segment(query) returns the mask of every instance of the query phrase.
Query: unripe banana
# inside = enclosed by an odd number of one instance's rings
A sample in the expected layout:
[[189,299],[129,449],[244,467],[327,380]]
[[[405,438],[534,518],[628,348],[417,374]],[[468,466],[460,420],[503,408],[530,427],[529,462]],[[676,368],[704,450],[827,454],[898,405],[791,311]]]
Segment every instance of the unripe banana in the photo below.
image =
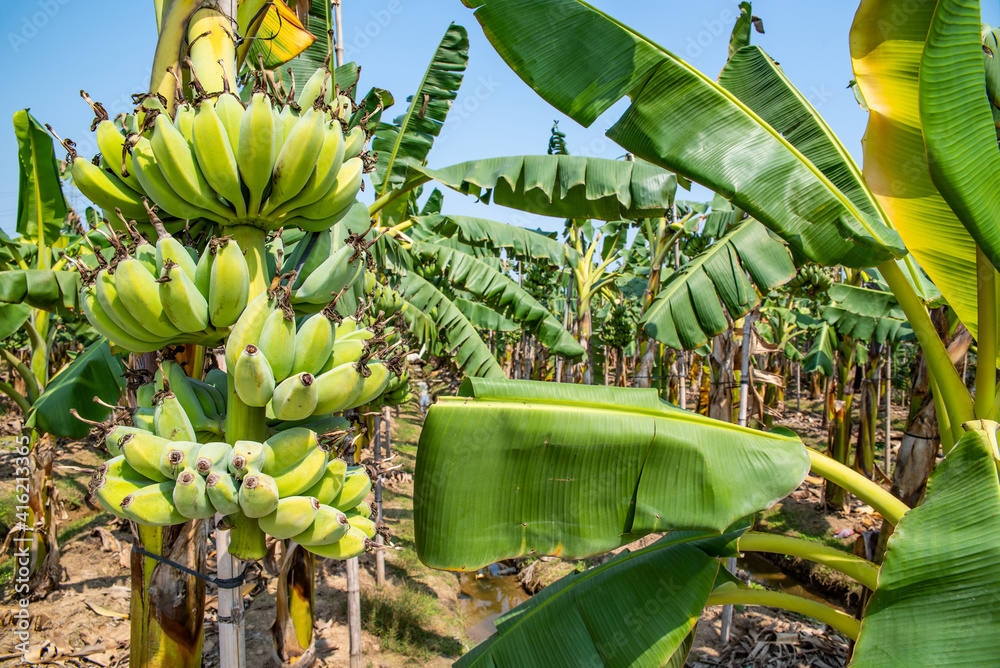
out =
[[216,511],[208,496],[205,479],[192,469],[186,468],[177,477],[173,492],[172,499],[176,508],[181,514],[190,519],[205,519],[214,515]]
[[176,482],[171,481],[150,484],[128,495],[121,501],[120,506],[122,513],[129,519],[146,526],[167,526],[184,523],[187,518],[179,512],[173,502],[173,490]]
[[368,370],[372,373],[364,380],[364,385],[362,390],[349,407],[352,408],[359,406],[363,406],[378,398],[382,393],[393,375],[387,366],[382,362],[375,361],[368,364]]
[[[223,238],[217,248],[215,257],[211,264],[209,294],[208,300],[210,320],[215,327],[227,327],[237,322],[247,305],[249,294],[249,269],[243,253],[235,240]],[[231,364],[235,366],[235,358]]]
[[263,192],[270,180],[276,155],[275,144],[280,128],[276,128],[269,97],[263,93],[258,92],[252,96],[251,101],[242,117],[237,160],[242,179],[249,192],[247,212],[250,217],[257,216],[260,211]]
[[161,344],[138,340],[123,329],[107,315],[97,298],[94,286],[86,286],[81,290],[80,303],[84,314],[90,324],[103,336],[113,344],[132,352],[151,352],[159,349]]
[[238,359],[233,373],[233,377],[235,390],[241,401],[249,406],[256,407],[264,407],[270,402],[276,385],[273,373],[266,357],[252,344],[248,344]]
[[163,309],[169,320],[176,328],[185,333],[196,333],[205,330],[209,325],[208,303],[191,278],[176,264],[168,260],[158,281],[159,295]]
[[222,432],[222,426],[219,420],[210,418],[205,411],[192,384],[190,377],[186,375],[182,367],[175,362],[168,360],[161,364],[162,374],[170,390],[177,399],[195,431],[206,431],[220,436]]
[[295,354],[290,374],[304,373],[317,374],[330,357],[334,344],[334,325],[326,316],[321,313],[309,317],[303,321],[295,335]]
[[352,466],[347,469],[343,485],[337,495],[327,504],[339,509],[352,509],[364,500],[372,488],[372,483],[364,467],[358,466]]
[[[238,165],[223,122],[217,114],[215,106],[209,101],[201,101],[194,120],[195,153],[200,167],[209,185],[234,207],[237,218],[243,219],[248,215],[242,193]],[[242,116],[242,106],[239,112]]]
[[144,222],[150,220],[141,200],[141,196],[113,174],[105,171],[84,158],[78,156],[73,160],[72,171],[73,183],[89,200],[101,208],[111,210],[120,209],[127,218]]
[[115,286],[115,277],[105,268],[96,275],[94,285],[95,295],[100,305],[108,317],[127,333],[136,339],[153,343],[160,343],[163,339],[147,330],[140,322],[133,317],[121,299]]
[[315,498],[304,496],[289,496],[280,499],[274,511],[267,515],[259,518],[259,526],[268,535],[279,540],[289,539],[307,530],[312,524],[315,519],[320,508],[320,504]]
[[173,393],[169,392],[161,395],[159,404],[155,408],[154,420],[155,430],[157,435],[172,441],[186,441],[197,442],[197,436],[194,428],[189,418]]
[[280,383],[290,375],[295,358],[295,342],[296,338],[295,321],[291,314],[276,306],[263,325],[257,346],[262,354],[267,360],[276,382]]
[[202,444],[191,441],[173,441],[170,446],[164,453],[159,464],[160,472],[169,479],[177,479],[178,475],[185,469],[192,468]]
[[266,474],[261,473],[244,477],[239,492],[239,501],[241,508],[246,516],[252,518],[260,518],[270,514],[277,508],[279,500],[277,487],[272,478]]
[[318,220],[326,219],[333,214],[344,210],[352,205],[360,189],[363,175],[363,163],[360,158],[351,158],[344,162],[329,190],[320,198],[314,202],[292,210],[287,214]]
[[[274,136],[274,154],[275,160],[282,150],[285,137],[284,136],[284,126],[280,115],[280,111],[277,106],[272,104],[271,109],[271,113],[273,118]],[[272,164],[272,180],[274,169]]]
[[338,541],[347,533],[351,526],[344,513],[327,505],[321,505],[311,525],[301,533],[292,537],[293,541],[302,546],[312,546],[329,545]]
[[212,212],[226,219],[233,218],[233,212],[225,207],[217,197],[202,174],[191,148],[182,134],[171,124],[166,116],[162,114],[157,116],[150,144],[157,163],[167,181],[176,193],[195,206]]
[[349,527],[348,531],[336,542],[324,545],[302,545],[309,551],[323,557],[343,560],[353,558],[365,552],[366,538],[365,533],[354,527]]
[[376,529],[376,523],[366,516],[352,513],[347,513],[346,516],[348,521],[351,526],[361,531],[367,538],[372,539],[375,537]]
[[304,238],[300,243],[302,244],[303,255],[296,258],[294,263],[284,272],[297,271],[292,287],[297,288],[314,272],[329,258],[333,251],[333,230],[324,230],[323,231],[306,233],[311,237],[308,241]]
[[134,427],[149,433],[155,435],[155,428],[154,424],[155,410],[152,408],[139,408],[133,412],[131,417]]
[[215,111],[225,129],[233,156],[239,156],[239,144],[242,120],[245,110],[243,105],[239,98],[231,93],[222,93],[215,102]]
[[279,219],[279,223],[286,227],[295,227],[308,232],[320,232],[330,230],[348,216],[357,208],[362,208],[354,215],[367,216],[367,207],[356,199],[342,209],[331,215],[317,219],[301,216],[294,211]]
[[292,466],[286,466],[284,470],[264,468],[274,479],[281,497],[286,497],[300,494],[314,485],[323,477],[329,458],[329,454],[324,448],[316,447],[300,459],[292,461]]
[[316,202],[331,190],[343,163],[346,143],[339,123],[331,123],[326,125],[324,132],[324,141],[314,170],[298,193],[279,206],[273,207],[270,202],[265,208],[265,213],[274,219],[289,212]]
[[184,246],[179,240],[163,231],[156,243],[154,251],[156,274],[162,273],[168,262],[175,263],[191,280],[195,278],[197,261],[191,256],[191,250]]
[[273,170],[272,189],[268,198],[268,207],[276,207],[300,193],[306,182],[314,171],[323,146],[325,135],[324,129],[325,117],[324,113],[310,107],[291,127],[291,131],[285,135],[282,148],[276,159]]
[[224,397],[228,391],[228,378],[226,373],[220,369],[214,368],[205,373],[205,382],[214,386],[219,393]]
[[314,377],[306,372],[288,378],[276,386],[270,406],[276,419],[281,420],[298,420],[306,418],[314,414],[318,399],[317,387]]
[[194,150],[194,130],[193,130],[195,114],[195,109],[191,104],[185,101],[177,106],[175,113],[173,125],[178,131],[184,137],[192,151]]
[[128,258],[118,264],[115,270],[115,286],[119,296],[131,315],[148,331],[166,340],[180,336],[181,332],[170,320],[164,310],[159,294],[159,287],[153,275],[134,259]]
[[220,393],[214,385],[193,378],[189,378],[190,383],[206,416],[214,420],[221,420],[226,414],[226,401],[225,396]]
[[365,341],[359,337],[347,337],[341,340],[336,340],[331,350],[331,354],[321,370],[321,374],[328,372],[343,365],[356,363],[361,357],[364,351]]
[[364,266],[364,255],[349,244],[339,249],[319,266],[292,294],[291,299],[292,304],[328,304],[341,289],[350,284],[359,276]]
[[328,463],[321,478],[312,486],[302,492],[303,495],[316,497],[323,504],[329,505],[338,495],[344,483],[347,467],[346,461],[338,458],[332,458]]
[[205,480],[207,496],[217,512],[223,515],[229,515],[241,510],[239,503],[239,489],[234,478],[227,473],[219,472],[211,472]]
[[126,435],[131,434],[142,433],[152,435],[151,433],[139,428],[122,425],[116,425],[105,435],[104,442],[106,448],[113,458],[123,454],[122,443]]
[[357,157],[362,152],[367,138],[363,129],[358,125],[351,129],[348,133],[346,138],[345,155],[345,160]]
[[335,339],[337,341],[341,340],[357,330],[360,325],[354,316],[348,316],[342,320],[342,322],[336,326]]
[[281,431],[264,441],[264,457],[260,468],[272,475],[276,472],[281,472],[295,466],[297,462],[316,450],[321,449],[316,432],[305,428],[294,428]]
[[228,465],[232,457],[233,449],[228,443],[215,441],[201,445],[197,453],[197,457],[192,466],[202,477],[206,477],[213,472],[222,473],[227,473],[228,469]]
[[229,463],[229,472],[241,479],[248,474],[261,471],[264,461],[266,447],[262,443],[246,440],[239,440],[233,446],[232,458]]
[[120,505],[122,500],[130,494],[154,482],[136,471],[127,462],[124,456],[119,455],[105,462],[99,470],[95,495],[100,504],[107,510],[119,517],[123,516]]
[[297,103],[301,109],[312,107],[321,96],[325,96],[325,92],[333,88],[331,76],[331,72],[324,67],[315,70],[300,91],[297,101]]
[[358,370],[355,363],[350,362],[338,366],[316,377],[317,403],[313,413],[317,415],[324,415],[345,410],[352,405],[363,390],[365,380],[363,376]]
[[[110,120],[103,120],[97,125],[95,138],[103,158],[107,161],[115,176],[119,177],[128,187],[140,194],[144,194],[142,187],[135,174],[130,153],[124,150],[125,138],[114,122]],[[124,163],[125,174],[121,172]]]
[[[196,206],[177,193],[169,183],[160,168],[154,155],[148,139],[140,137],[132,150],[133,164],[136,170],[136,176],[149,198],[163,211],[175,217],[189,220],[204,218],[225,224],[229,219],[206,209]],[[148,221],[148,215],[144,210],[143,219]]]
[[162,265],[157,263],[157,254],[155,246],[148,243],[145,238],[140,235],[136,239],[136,244],[131,254],[133,258],[149,271],[154,277],[159,276]]
[[269,297],[265,291],[249,303],[238,318],[230,333],[226,346],[226,363],[228,369],[235,369],[240,355],[245,349],[247,345],[257,345],[264,323],[272,310],[269,305]]

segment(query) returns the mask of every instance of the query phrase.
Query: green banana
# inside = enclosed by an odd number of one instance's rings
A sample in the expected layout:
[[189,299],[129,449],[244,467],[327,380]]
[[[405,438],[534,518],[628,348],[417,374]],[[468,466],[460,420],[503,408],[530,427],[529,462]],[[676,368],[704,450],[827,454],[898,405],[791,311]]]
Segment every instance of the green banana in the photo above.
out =
[[230,145],[233,156],[239,156],[239,143],[241,131],[241,124],[245,109],[239,98],[231,93],[222,93],[215,102],[215,111],[226,131],[226,136]]
[[193,130],[195,114],[195,109],[190,103],[185,101],[176,107],[173,125],[184,138],[187,142],[190,148],[194,151],[194,130]]
[[216,111],[216,105],[204,99],[200,104],[194,120],[195,153],[205,179],[213,189],[234,207],[238,219],[247,218],[246,206],[242,194],[240,176],[235,154],[228,138],[226,128]]
[[166,526],[184,523],[188,519],[179,512],[173,502],[173,493],[175,482],[171,480],[166,482],[154,483],[146,486],[133,492],[124,498],[120,504],[121,511],[127,518],[144,525],[151,526]]
[[161,348],[160,344],[136,339],[123,329],[106,314],[97,297],[94,286],[86,286],[81,290],[80,303],[84,314],[88,321],[96,330],[113,344],[132,352],[152,352]]
[[317,100],[325,96],[325,92],[332,89],[331,80],[331,72],[324,67],[316,69],[304,85],[301,90],[298,97],[297,104],[302,108],[312,107]]
[[302,545],[309,551],[323,557],[346,560],[358,556],[364,552],[367,538],[362,531],[354,527],[349,527],[348,531],[336,542],[323,545]]
[[[224,397],[225,397],[228,391],[228,378],[226,373],[220,369],[214,368],[205,373],[205,382],[211,385]],[[223,403],[223,408],[226,406]]]
[[123,425],[116,425],[106,434],[104,439],[105,447],[113,458],[123,454],[122,445],[122,441],[127,434],[143,433],[150,434],[146,430],[135,427],[131,427]]
[[335,340],[339,341],[358,329],[359,324],[354,316],[349,316],[344,318],[341,323],[337,325],[335,335]]
[[279,540],[289,539],[307,530],[312,524],[315,519],[320,508],[320,504],[315,498],[303,496],[290,496],[279,499],[275,510],[259,519],[259,526],[268,535]]
[[359,276],[364,267],[364,254],[351,245],[347,244],[336,251],[305,279],[303,283],[292,293],[291,300],[292,304],[304,303],[309,304],[328,304],[341,289],[350,284]]
[[119,455],[112,458],[103,463],[99,470],[95,494],[96,498],[105,509],[117,516],[122,516],[120,504],[123,499],[130,494],[154,482],[138,472],[127,463],[124,456]]
[[265,407],[271,400],[275,387],[275,379],[267,359],[254,344],[248,344],[238,359],[233,373],[233,377],[235,390],[241,401],[249,406],[256,407]]
[[168,262],[176,263],[191,281],[195,278],[197,261],[191,255],[191,251],[177,239],[166,232],[161,226],[157,226],[154,220],[153,225],[158,227],[158,239],[155,246],[155,271],[150,273],[161,274]]
[[345,149],[345,158],[354,158],[360,155],[363,149],[367,138],[363,129],[358,125],[353,128],[349,131],[345,140],[346,144]]
[[332,252],[333,238],[333,230],[325,230],[309,234],[316,236],[311,248],[304,248],[308,253],[301,262],[301,268],[296,264],[288,269],[288,271],[297,270],[297,275],[291,287],[296,288],[321,265],[329,258]]
[[337,494],[328,504],[336,508],[349,510],[360,504],[372,489],[372,483],[364,467],[358,466],[352,466],[347,469],[343,485]]
[[329,358],[333,349],[335,332],[333,322],[321,313],[310,316],[303,321],[295,335],[294,356],[290,374],[306,373],[317,374],[323,367]]
[[314,169],[305,183],[297,193],[279,206],[272,206],[270,200],[263,212],[271,218],[277,218],[289,212],[316,202],[331,190],[343,163],[346,144],[339,123],[331,123],[326,125],[322,147]]
[[274,479],[281,497],[285,497],[300,494],[320,480],[324,474],[329,458],[329,454],[324,448],[316,447],[300,459],[291,461],[291,465],[283,469],[263,467]]
[[193,467],[201,476],[206,477],[213,472],[222,473],[227,473],[228,464],[232,457],[233,449],[228,443],[216,441],[213,441],[202,445],[198,451],[197,457],[194,461]]
[[324,113],[310,107],[291,127],[291,132],[284,135],[284,141],[281,152],[277,155],[273,169],[272,188],[268,198],[268,206],[276,207],[300,193],[304,185],[315,169],[323,146],[325,135],[324,127],[325,121]]
[[[237,322],[247,305],[250,286],[249,269],[242,251],[236,241],[227,237],[217,240],[215,259],[211,262],[209,296],[208,300],[210,320],[215,327],[227,327]],[[235,365],[235,358],[231,364]]]
[[176,397],[195,431],[205,431],[222,435],[222,425],[218,419],[209,418],[201,403],[189,377],[180,365],[173,361],[168,360],[161,363],[162,376],[171,391]]
[[360,360],[364,352],[365,342],[361,337],[346,337],[341,340],[336,340],[332,349],[329,357],[321,370],[321,374],[346,364],[352,364]]
[[311,525],[302,532],[292,537],[293,541],[302,546],[316,546],[329,545],[338,541],[349,531],[350,525],[345,514],[335,508],[321,504]]
[[240,129],[240,138],[237,155],[237,161],[242,179],[249,192],[247,212],[250,217],[259,215],[264,190],[270,181],[276,155],[275,144],[280,127],[276,128],[270,100],[266,94],[258,92],[254,94],[242,117]]
[[176,480],[181,471],[193,467],[201,447],[200,443],[192,441],[172,441],[171,445],[164,453],[159,464],[160,472],[168,478]]
[[249,474],[260,471],[264,462],[265,450],[264,444],[255,441],[239,440],[233,446],[233,453],[229,465],[229,471],[238,478],[242,478]]
[[363,172],[363,161],[356,157],[345,160],[328,191],[322,197],[311,203],[289,211],[286,215],[291,215],[319,220],[326,219],[333,213],[342,211],[353,203],[361,187]]
[[114,173],[118,177],[130,188],[140,194],[144,194],[142,187],[135,175],[131,155],[125,148],[125,138],[114,122],[106,119],[97,124],[95,138],[102,156],[108,163]]
[[[227,223],[229,219],[206,209],[196,206],[177,193],[166,179],[154,155],[149,140],[141,136],[132,149],[133,162],[137,177],[148,196],[163,211],[175,217],[190,220],[205,218],[222,224]],[[143,219],[148,221],[148,215],[144,211]]]
[[84,158],[78,156],[74,158],[71,171],[74,185],[92,202],[101,208],[111,210],[120,209],[127,218],[145,222],[149,220],[140,195],[112,173],[107,172]]
[[180,336],[181,332],[169,319],[164,310],[159,294],[159,287],[154,276],[133,258],[128,258],[118,263],[115,272],[115,286],[122,302],[134,318],[148,331],[164,340]]
[[197,441],[195,430],[189,418],[180,403],[172,392],[166,392],[160,396],[160,400],[155,409],[154,420],[156,434],[172,441]]
[[172,498],[174,505],[181,514],[190,519],[205,519],[215,514],[215,509],[208,496],[205,479],[194,470],[186,467],[178,476],[173,491]]
[[306,418],[314,414],[318,399],[317,386],[314,377],[306,372],[288,378],[277,385],[274,392],[270,406],[276,419],[281,420],[297,420]]
[[151,434],[155,434],[154,420],[155,412],[154,408],[139,408],[134,411],[131,417],[134,427],[142,430]]
[[234,478],[226,472],[211,472],[205,480],[206,492],[210,501],[217,512],[223,515],[230,515],[241,510],[238,499],[239,489]]
[[221,420],[226,414],[226,398],[214,385],[189,377],[189,381],[205,414],[211,419],[217,419]]
[[226,363],[228,369],[235,369],[240,355],[245,349],[247,345],[256,345],[265,321],[272,311],[269,305],[269,297],[265,291],[248,304],[233,326],[226,344]]
[[356,363],[348,362],[323,373],[317,377],[315,382],[317,395],[317,402],[313,412],[318,415],[323,415],[344,410],[351,406],[364,389],[365,379],[358,369]]
[[270,514],[277,508],[279,500],[278,489],[272,477],[266,474],[261,473],[254,475],[249,475],[243,478],[238,497],[241,508],[246,516],[252,518],[260,518]]
[[208,303],[188,274],[171,260],[167,260],[160,277],[157,281],[160,300],[165,314],[169,320],[176,328],[185,333],[196,333],[205,330],[209,325]]
[[347,464],[345,460],[333,457],[328,463],[321,478],[312,486],[300,493],[306,496],[312,496],[316,498],[323,504],[329,505],[338,495],[344,483],[347,469]]
[[99,271],[94,282],[95,295],[106,315],[124,331],[136,339],[153,343],[160,343],[162,338],[150,332],[135,318],[131,314],[121,299],[115,286],[115,278],[106,268]]
[[275,381],[279,383],[290,376],[295,357],[295,346],[296,336],[295,321],[290,312],[286,313],[280,306],[276,305],[262,327],[257,346],[262,354],[267,360],[273,373]]
[[233,217],[233,211],[227,209],[218,198],[202,174],[191,148],[184,137],[169,121],[166,115],[161,114],[156,117],[150,144],[157,163],[167,181],[176,193],[193,205],[211,212],[227,220]]
[[370,375],[365,379],[363,389],[348,408],[353,408],[366,405],[380,396],[393,376],[391,370],[382,362],[375,361],[368,364]]
[[376,529],[376,523],[366,516],[352,513],[346,513],[347,520],[350,525],[364,533],[367,538],[372,539],[375,537]]

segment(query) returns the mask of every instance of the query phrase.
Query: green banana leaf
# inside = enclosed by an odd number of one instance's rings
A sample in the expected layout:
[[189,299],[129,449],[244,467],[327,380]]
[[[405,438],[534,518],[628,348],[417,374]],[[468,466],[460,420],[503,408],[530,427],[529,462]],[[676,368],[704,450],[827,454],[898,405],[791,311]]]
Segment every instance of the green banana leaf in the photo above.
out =
[[[58,239],[64,221],[68,212],[68,207],[62,192],[58,166],[55,157],[52,138],[43,126],[26,109],[14,113],[13,122],[18,144],[19,184],[18,210],[15,230],[24,237],[31,239],[41,250]],[[39,269],[48,268],[43,265]]]
[[734,522],[784,497],[801,482],[810,466],[806,452],[798,438],[750,430],[689,413],[661,401],[655,390],[475,378],[466,380],[456,398],[442,398],[431,408],[421,435],[414,487],[415,540],[419,559],[432,568],[468,571],[509,557],[554,555],[571,558],[603,553],[651,532],[679,529],[722,532]]
[[520,325],[512,320],[503,316],[486,305],[461,298],[454,299],[454,304],[465,316],[470,322],[480,329],[491,331],[516,331],[521,329]]
[[496,251],[503,249],[515,258],[535,261],[547,261],[551,264],[559,266],[566,265],[577,267],[579,256],[575,249],[543,233],[500,222],[475,217],[447,215],[429,215],[413,219],[418,223],[444,237],[456,237],[463,243],[475,246],[485,246]]
[[733,55],[742,48],[750,45],[751,33],[751,28],[754,27],[759,33],[764,34],[763,25],[760,19],[752,15],[751,3],[745,1],[740,3],[740,15],[737,20],[731,35],[729,46],[729,56],[731,59]]
[[938,0],[920,63],[919,78],[919,109],[931,178],[945,200],[994,266],[1000,269],[1000,202],[996,196],[1000,189],[1000,153],[997,149],[997,136],[991,104],[984,81],[980,2],[970,0]]
[[734,319],[744,315],[760,303],[758,291],[762,294],[794,277],[795,267],[788,249],[780,242],[771,237],[766,229],[755,220],[750,219],[735,227],[667,279],[641,320],[641,324],[648,335],[674,349],[692,349],[706,343],[708,339],[730,328],[725,311]]
[[10,336],[19,330],[30,317],[31,313],[31,309],[29,305],[21,303],[0,303],[0,341]]
[[72,407],[84,418],[95,421],[104,421],[109,415],[109,409],[92,401],[95,396],[100,397],[105,403],[115,404],[119,401],[124,384],[123,379],[123,368],[118,358],[111,354],[107,340],[101,339],[87,348],[50,380],[44,391],[34,403],[26,424],[54,436],[81,439],[89,433],[90,426],[74,417],[69,411]]
[[632,153],[714,190],[777,233],[799,254],[825,265],[841,264],[862,269],[906,253],[898,234],[861,210],[787,140],[729,92],[663,48],[579,0],[467,0],[494,47],[517,74],[552,105],[586,126],[626,94],[633,102],[607,135]]
[[0,303],[15,304],[23,303],[32,307],[52,312],[61,316],[75,318],[81,313],[78,301],[79,292],[81,288],[79,273],[70,271],[32,270],[11,270],[0,272]]
[[818,371],[828,377],[832,376],[834,371],[833,365],[834,351],[837,346],[836,339],[836,333],[832,326],[824,322],[819,328],[809,350],[802,361],[802,372],[807,373]]
[[556,354],[569,358],[581,357],[585,351],[581,345],[553,314],[504,273],[475,257],[438,244],[423,242],[415,242],[411,251],[425,260],[433,261],[437,270],[454,286],[473,294],[499,313],[521,324],[538,338],[539,342]]
[[[302,87],[313,73],[321,67],[334,65],[332,59],[328,62],[333,50],[329,31],[335,29],[331,12],[331,4],[322,0],[307,0],[309,4],[308,17],[301,23],[316,39],[295,58],[287,63],[292,72],[297,90],[301,91]],[[359,68],[356,63],[350,61],[334,69],[334,81],[341,91],[346,91],[357,83],[359,76]],[[353,56],[348,45],[345,55],[349,59]],[[276,76],[283,77],[285,68],[276,71]],[[288,80],[284,82],[287,90],[292,80]],[[293,39],[300,39],[296,32]],[[266,49],[266,43],[259,48]],[[252,60],[256,64],[256,54]]]
[[[280,0],[253,0],[252,2],[242,3],[238,12],[239,35],[249,36],[249,42],[245,47],[241,43],[237,50],[238,67],[243,65],[248,59],[250,67],[257,69],[261,58],[266,69],[275,69],[297,57],[317,41],[317,36],[303,25],[293,10]],[[323,33],[321,44],[323,48],[328,49],[330,39]],[[310,3],[311,9],[315,10],[315,3]],[[305,82],[300,80],[299,85]]]
[[409,304],[403,315],[418,344],[433,343],[439,339],[453,356],[456,365],[468,376],[505,377],[503,372],[489,348],[481,338],[475,327],[456,305],[430,282],[414,272],[407,272],[400,280],[399,291]]
[[925,503],[907,512],[889,539],[887,552],[878,579],[878,586],[866,610],[861,633],[851,665],[861,667],[934,666],[938,668],[1000,665],[1000,647],[995,640],[1000,634],[1000,587],[996,575],[1000,567],[1000,487],[997,476],[995,423],[986,423],[989,431],[976,430],[965,434],[929,478]]
[[904,313],[892,293],[842,284],[835,284],[827,291],[832,303],[823,308],[822,316],[839,334],[863,341],[873,341],[881,344],[914,338],[913,330],[905,319]]
[[672,203],[677,183],[676,176],[658,167],[641,162],[563,155],[531,155],[493,158],[466,162],[435,170],[423,167],[413,168],[417,172],[464,194],[472,194],[487,203],[491,200],[497,204],[532,213],[563,218],[590,218],[609,221],[662,216]]
[[912,254],[972,334],[977,335],[977,294],[975,243],[931,180],[920,119],[918,93],[921,58],[936,2],[913,3],[906,0],[862,0],[851,29],[850,43],[854,74],[860,91],[870,112],[863,148],[865,181]]
[[555,666],[683,666],[693,640],[695,624],[718,578],[720,567],[719,557],[736,555],[736,541],[742,530],[721,535],[691,532],[671,532],[647,548],[633,552],[624,551],[608,562],[584,572],[567,575],[494,621],[498,633],[455,663],[458,668],[493,668],[512,665],[521,668],[548,668]]
[[723,197],[715,193],[711,206],[711,210],[705,218],[705,223],[701,232],[704,236],[716,238],[722,237],[730,227],[736,223],[742,213]]
[[[467,63],[469,45],[466,29],[451,23],[442,39],[406,112],[391,123],[380,123],[376,128],[371,148],[379,154],[375,171],[370,174],[376,198],[403,184],[409,168],[423,166],[435,139],[439,134],[460,86]],[[400,198],[383,210],[383,215],[397,221],[403,213],[407,200]]]

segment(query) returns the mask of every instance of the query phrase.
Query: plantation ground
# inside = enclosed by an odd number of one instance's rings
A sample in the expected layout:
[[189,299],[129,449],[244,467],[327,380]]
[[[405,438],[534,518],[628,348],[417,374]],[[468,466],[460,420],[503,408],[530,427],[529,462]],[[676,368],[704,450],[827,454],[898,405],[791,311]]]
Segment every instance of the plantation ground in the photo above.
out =
[[[405,406],[393,423],[393,447],[402,471],[385,489],[385,517],[399,550],[387,554],[388,587],[375,588],[373,554],[361,557],[364,663],[375,668],[405,666],[447,666],[490,632],[490,617],[529,595],[522,587],[535,591],[569,572],[603,560],[568,561],[545,559],[503,564],[487,573],[461,575],[430,570],[419,562],[413,549],[412,476],[421,419],[414,406]],[[112,666],[127,665],[130,535],[125,524],[87,504],[88,471],[99,465],[101,454],[87,442],[61,444],[56,483],[67,514],[61,521],[63,588],[32,604],[35,661],[68,665]],[[845,665],[847,642],[809,620],[761,609],[736,609],[732,643],[723,647],[719,641],[719,608],[708,609],[700,623],[689,666],[752,666]],[[819,510],[820,480],[809,478],[796,492],[760,516],[757,529],[794,534],[850,551],[856,538],[837,539],[833,534],[846,528],[857,533],[878,524],[879,519],[858,503],[849,513],[826,513]],[[322,666],[348,666],[345,579],[339,562],[322,562],[317,569],[317,645]],[[850,610],[859,590],[829,571],[794,560],[753,566],[764,584],[799,587],[795,592],[821,596]],[[245,590],[247,642],[249,665],[264,666],[270,652],[270,625],[274,618],[275,580],[265,572],[261,580]],[[8,612],[15,608],[9,597],[10,561],[0,565],[0,585],[4,590],[0,608],[0,665],[16,665],[20,659],[11,655],[12,637]],[[812,447],[821,447],[825,437],[814,404],[804,401],[802,414],[788,413],[782,423],[795,428]],[[0,449],[0,519],[9,525],[13,521],[12,456],[7,442]],[[210,587],[205,629],[205,666],[218,666],[215,591]],[[789,583],[782,572],[793,573],[798,580]],[[497,576],[505,568],[520,575]],[[214,570],[214,554],[210,556],[210,570]]]

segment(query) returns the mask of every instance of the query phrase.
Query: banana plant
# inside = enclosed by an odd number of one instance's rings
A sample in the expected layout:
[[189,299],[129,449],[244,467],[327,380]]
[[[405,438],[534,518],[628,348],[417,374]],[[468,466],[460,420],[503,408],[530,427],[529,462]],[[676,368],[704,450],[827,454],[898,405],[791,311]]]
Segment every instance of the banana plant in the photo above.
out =
[[[795,257],[859,270],[877,267],[914,331],[943,405],[937,420],[955,439],[929,481],[925,502],[912,510],[896,501],[895,511],[877,500],[887,524],[895,526],[861,627],[840,625],[842,631],[858,640],[853,665],[986,665],[1000,661],[998,650],[987,638],[998,630],[995,616],[983,613],[1000,593],[995,532],[987,525],[1000,509],[994,415],[996,340],[996,203],[992,197],[1000,172],[994,119],[986,85],[978,3],[943,0],[916,6],[898,1],[862,0],[852,31],[851,44],[858,89],[871,110],[864,175],[817,113],[760,47],[737,47],[716,83],[653,41],[579,0],[468,0],[489,39],[516,73],[559,110],[587,126],[626,94],[630,105],[607,135],[638,156],[715,190],[786,242]],[[537,507],[497,524],[521,529],[520,544],[501,531],[445,559],[429,552],[427,563],[455,568],[500,558],[521,545],[563,554],[574,539],[561,531],[572,510]],[[916,288],[917,265],[906,260],[911,252],[978,341],[980,355],[975,402],[962,382]],[[585,624],[565,651],[609,665],[650,657],[658,664],[680,660],[688,630],[675,619],[631,644],[630,655],[601,654],[626,645],[600,643],[621,618],[602,617],[603,624]],[[543,649],[523,639],[543,618],[517,609],[499,622],[497,639],[468,657],[466,664],[503,665],[502,652],[522,649],[517,665],[545,665]],[[418,476],[436,483],[432,499],[422,499],[425,512],[439,514],[425,531],[425,544],[439,545],[445,534],[469,534],[447,508],[466,508],[471,500],[434,503],[456,487],[442,475],[451,454],[418,461]],[[702,478],[693,492],[672,498],[672,508],[691,500],[743,497],[731,480],[713,483]],[[679,586],[665,600],[740,601],[723,583],[714,587]],[[841,469],[812,454],[812,470],[865,499],[867,484],[833,473]],[[585,480],[547,474],[536,498],[552,499],[558,480]],[[628,588],[600,588],[602,603],[627,600]],[[517,489],[533,475],[497,462],[491,470],[508,470]],[[575,593],[557,584],[537,608]],[[443,425],[425,438],[465,443]],[[485,506],[502,509],[513,495],[499,489]],[[458,432],[463,407],[447,404],[451,425]],[[566,440],[580,448],[593,441],[581,433]],[[985,626],[964,632],[970,613]],[[704,528],[693,515],[680,529]],[[602,72],[601,86],[594,86],[594,72]],[[556,19],[565,30],[546,30]],[[518,394],[507,389],[500,402]],[[730,527],[714,526],[716,536]],[[968,546],[957,555],[954,544]],[[687,482],[698,479],[694,467]]]

